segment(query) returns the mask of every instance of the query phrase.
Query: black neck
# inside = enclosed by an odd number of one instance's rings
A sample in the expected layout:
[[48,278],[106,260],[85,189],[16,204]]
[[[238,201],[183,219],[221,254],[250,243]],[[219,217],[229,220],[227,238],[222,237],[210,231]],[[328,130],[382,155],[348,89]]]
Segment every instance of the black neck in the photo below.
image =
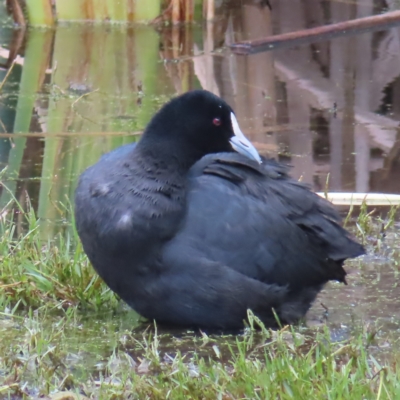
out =
[[137,150],[141,153],[143,160],[150,160],[153,164],[160,163],[164,163],[170,169],[174,169],[179,172],[186,174],[193,164],[203,156],[200,151],[191,148],[191,146],[186,146],[180,142],[171,140],[167,137],[153,137],[150,135],[144,135],[137,146]]

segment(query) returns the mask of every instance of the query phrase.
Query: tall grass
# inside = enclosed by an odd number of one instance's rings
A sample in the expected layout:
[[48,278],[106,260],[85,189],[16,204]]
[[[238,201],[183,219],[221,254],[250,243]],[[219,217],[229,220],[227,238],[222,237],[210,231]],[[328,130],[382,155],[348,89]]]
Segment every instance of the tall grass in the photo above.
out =
[[[38,308],[45,304],[54,307],[65,307],[76,306],[94,309],[115,307],[117,303],[115,296],[105,285],[91,267],[78,240],[74,229],[63,235],[58,235],[54,238],[43,241],[40,232],[40,223],[31,207],[26,213],[14,198],[7,207],[2,209],[0,225],[0,255],[1,259],[0,270],[0,307],[23,308]],[[16,225],[14,218],[16,212],[24,214],[25,229],[23,234],[16,236]]]

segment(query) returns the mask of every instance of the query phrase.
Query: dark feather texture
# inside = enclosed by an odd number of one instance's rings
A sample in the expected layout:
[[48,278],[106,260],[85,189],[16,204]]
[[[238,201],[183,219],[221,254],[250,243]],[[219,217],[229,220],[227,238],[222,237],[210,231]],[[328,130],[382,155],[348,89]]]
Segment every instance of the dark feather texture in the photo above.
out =
[[[124,146],[102,157],[100,161],[82,174],[76,193],[76,224],[84,248],[96,270],[110,287],[142,315],[164,323],[205,328],[230,329],[241,327],[250,308],[267,324],[274,325],[273,308],[284,323],[292,323],[304,316],[318,293],[328,280],[345,281],[344,260],[363,254],[364,250],[341,225],[339,216],[330,203],[316,195],[305,185],[289,177],[288,168],[272,160],[263,159],[261,164],[233,151],[230,142],[232,135],[231,108],[219,98],[203,90],[181,96],[166,105],[152,120],[138,145]],[[220,123],[213,125],[216,117]]]

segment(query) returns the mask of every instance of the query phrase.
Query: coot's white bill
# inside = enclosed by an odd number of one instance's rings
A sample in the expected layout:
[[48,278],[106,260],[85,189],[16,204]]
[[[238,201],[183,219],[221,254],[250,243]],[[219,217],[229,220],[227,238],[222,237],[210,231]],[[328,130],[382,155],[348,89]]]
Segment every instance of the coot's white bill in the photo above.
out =
[[245,136],[241,130],[239,126],[238,122],[233,112],[231,112],[231,119],[232,127],[234,132],[234,136],[230,139],[230,143],[233,149],[238,152],[256,161],[261,164],[262,162],[261,158],[255,147],[251,143]]

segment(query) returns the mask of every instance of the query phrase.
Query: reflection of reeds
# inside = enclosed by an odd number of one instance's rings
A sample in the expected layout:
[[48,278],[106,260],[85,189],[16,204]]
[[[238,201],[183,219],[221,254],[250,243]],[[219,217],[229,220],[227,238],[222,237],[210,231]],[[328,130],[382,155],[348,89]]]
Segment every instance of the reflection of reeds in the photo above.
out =
[[193,60],[194,67],[194,71],[203,89],[210,91],[216,95],[220,96],[220,90],[218,86],[215,72],[214,57],[213,53],[215,40],[214,37],[214,23],[208,21],[206,27],[203,32],[203,51],[202,53],[196,44],[194,47],[194,53],[196,56]]
[[215,15],[215,0],[203,0],[203,17],[208,21],[210,21],[214,19]]
[[[52,33],[47,31],[31,31],[25,53],[25,60],[20,85],[20,91],[17,106],[14,127],[14,143],[9,155],[9,160],[7,173],[4,179],[12,179],[8,185],[11,192],[15,194],[16,184],[15,178],[18,177],[25,148],[26,137],[19,137],[17,133],[22,133],[29,132],[31,124],[32,114],[35,101],[35,95],[41,86],[44,79],[46,69],[48,65],[52,38]],[[3,191],[0,200],[0,207],[8,203],[10,199],[8,191]]]
[[[160,15],[162,0],[117,1],[113,0],[26,0],[26,6],[29,24],[34,25],[52,26],[56,20],[81,21],[96,21],[129,22],[150,21]],[[12,0],[10,3],[11,11],[15,22],[19,25],[24,25],[25,23],[20,5],[17,0]],[[188,4],[194,0],[187,0]]]
[[194,0],[171,0],[171,20],[173,24],[177,24],[183,22],[189,22],[193,21],[194,11]]
[[26,8],[27,8],[29,24],[34,25],[40,25],[51,26],[54,24],[54,20],[52,8],[52,4],[50,0],[26,0]]
[[[143,26],[126,30],[114,29],[110,32],[98,27],[87,27],[83,26],[72,30],[68,28],[59,28],[56,34],[53,55],[53,63],[57,68],[52,77],[51,86],[54,90],[49,101],[48,112],[43,127],[49,134],[44,139],[44,149],[42,171],[42,178],[39,197],[38,216],[45,222],[41,226],[43,238],[54,234],[54,222],[64,214],[59,204],[73,198],[76,182],[79,175],[85,168],[94,163],[106,152],[123,144],[137,140],[137,136],[108,135],[103,137],[96,135],[85,135],[85,132],[100,131],[117,131],[125,117],[132,123],[123,130],[136,130],[144,127],[153,112],[153,104],[150,96],[155,93],[158,83],[157,78],[159,37],[151,27]],[[69,131],[72,133],[71,137],[50,135]],[[139,99],[138,86],[144,91],[143,99]],[[73,134],[75,131],[82,132],[82,136]]]
[[[50,31],[31,31],[27,43],[15,121],[12,137],[14,145],[9,154],[7,171],[3,179],[10,191],[3,191],[0,200],[0,209],[9,202],[11,194],[22,200],[28,187],[21,179],[34,176],[38,178],[34,191],[38,191],[38,202],[35,197],[34,205],[42,222],[41,228],[43,237],[54,234],[54,221],[63,218],[66,210],[58,205],[72,199],[77,177],[88,166],[96,162],[102,154],[114,148],[138,139],[138,135],[118,134],[98,135],[102,132],[131,131],[136,132],[144,127],[164,97],[155,96],[163,86],[162,81],[163,66],[159,62],[159,36],[152,27],[141,26],[134,28],[105,30],[99,27],[78,26],[74,28],[59,28],[55,35],[52,57],[52,74],[47,86],[42,87],[46,69],[48,73],[49,60],[54,34]],[[41,144],[37,149],[40,154],[35,163],[23,164],[34,156],[26,148],[28,131],[37,129],[42,128],[42,140],[35,135],[33,142]],[[37,95],[39,91],[49,93],[48,101]],[[35,118],[31,119],[35,110]],[[85,134],[93,132],[98,134]]]
[[194,88],[194,78],[192,60],[179,60],[180,56],[191,54],[193,46],[193,32],[192,27],[188,26],[180,27],[175,26],[170,29],[163,29],[161,38],[163,51],[161,51],[160,55],[164,62],[165,69],[174,86],[176,92],[180,94]]
[[0,63],[0,67],[7,69],[15,62],[21,65],[21,60],[19,54],[23,45],[26,31],[24,27],[21,29],[14,29],[12,32],[12,38],[9,44],[8,53],[8,57],[5,52],[4,56],[8,60],[4,63]]
[[[128,0],[124,1],[106,0],[27,0],[26,5],[28,20],[30,25],[39,25],[52,26],[56,20],[77,21],[99,21],[122,22],[148,22],[156,20],[166,20],[170,21],[174,24],[178,24],[184,22],[192,22],[194,18],[195,6],[195,0]],[[21,26],[26,24],[20,4],[17,0],[11,0],[10,3],[11,10],[15,23]],[[204,17],[208,20],[214,19],[215,11],[215,0],[203,0],[203,11]]]
[[25,27],[26,25],[25,17],[22,9],[21,5],[18,0],[10,0],[6,3],[7,7],[11,13],[13,18],[14,22],[21,27]]
[[153,19],[159,15],[161,8],[161,0],[120,1],[110,0],[55,0],[55,7],[57,19],[62,20],[81,20],[102,21],[125,22],[129,22],[148,21]]
[[15,60],[14,60],[8,69],[3,79],[0,83],[0,93],[2,89],[7,80],[11,73],[15,64]]

